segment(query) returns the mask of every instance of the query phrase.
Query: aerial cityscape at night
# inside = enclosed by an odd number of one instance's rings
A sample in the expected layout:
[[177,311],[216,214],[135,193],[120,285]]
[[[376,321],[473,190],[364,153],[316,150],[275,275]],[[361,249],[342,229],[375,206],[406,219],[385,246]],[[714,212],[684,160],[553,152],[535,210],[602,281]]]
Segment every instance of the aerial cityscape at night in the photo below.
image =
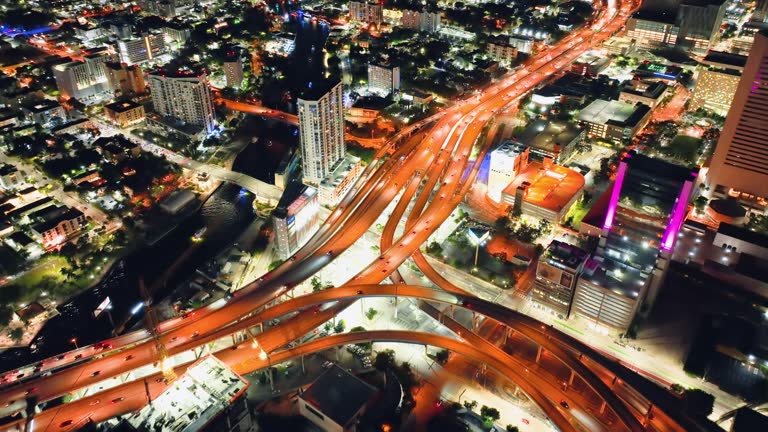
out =
[[112,431],[181,432],[511,432],[768,431],[768,0],[138,0],[134,1],[0,0],[0,432]]

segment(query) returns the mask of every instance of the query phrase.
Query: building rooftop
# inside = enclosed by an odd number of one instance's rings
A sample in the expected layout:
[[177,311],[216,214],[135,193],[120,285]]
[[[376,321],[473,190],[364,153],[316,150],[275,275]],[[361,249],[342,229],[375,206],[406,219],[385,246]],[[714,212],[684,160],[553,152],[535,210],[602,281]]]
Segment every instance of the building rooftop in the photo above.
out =
[[302,399],[316,408],[324,415],[326,415],[338,425],[346,426],[354,416],[377,392],[375,388],[334,364],[334,365],[314,381],[312,385],[301,395]]
[[349,172],[360,162],[360,158],[349,154],[346,154],[343,158],[338,161],[332,168],[331,172],[321,181],[321,186],[336,188],[346,177]]
[[731,432],[748,432],[762,430],[768,430],[768,416],[761,414],[754,410],[747,407],[741,407],[736,412],[731,430]]
[[307,186],[297,182],[291,182],[285,190],[277,206],[272,214],[276,218],[283,219],[295,214],[310,200],[317,195],[317,190],[311,186]]
[[702,61],[700,63],[707,65],[728,69],[735,69],[742,71],[746,64],[747,56],[725,52],[715,51],[709,51]]
[[335,86],[340,84],[340,81],[324,80],[319,81],[314,81],[309,83],[307,88],[302,91],[298,98],[299,99],[309,101],[317,101],[330,92]]
[[141,105],[132,101],[120,101],[105,105],[104,108],[120,113],[128,111],[136,108]]
[[18,170],[16,166],[8,164],[1,164],[0,167],[0,175],[8,175],[13,173],[18,172]]
[[587,280],[593,284],[610,290],[617,294],[627,297],[638,298],[641,289],[645,284],[649,276],[641,272],[638,268],[627,265],[622,262],[606,257],[595,256],[587,261],[581,274],[581,278]]
[[650,98],[657,99],[662,96],[669,86],[663,82],[658,81],[629,80],[622,88],[621,92]]
[[21,247],[25,247],[30,244],[34,243],[33,239],[23,232],[17,231],[8,236],[9,240],[15,243]]
[[357,99],[353,105],[353,108],[367,109],[374,110],[382,110],[390,106],[395,102],[390,99],[377,96],[365,96]]
[[28,204],[21,207],[17,207],[6,213],[6,215],[10,217],[14,217],[27,211],[38,208],[42,208],[44,206],[49,205],[53,203],[53,199],[49,197],[45,197]]
[[577,116],[578,120],[598,124],[631,127],[638,123],[650,110],[650,107],[643,104],[634,105],[614,100],[607,100],[599,99],[594,101],[580,112]]
[[690,181],[695,181],[698,173],[686,167],[669,162],[661,159],[650,157],[644,154],[639,154],[634,151],[630,151],[621,159],[633,170],[639,170],[669,179],[681,182]]
[[524,145],[511,141],[506,141],[500,145],[491,152],[492,157],[495,156],[505,156],[511,158],[513,158],[522,153],[527,149]]
[[556,151],[558,146],[564,146],[570,143],[575,139],[583,132],[583,128],[572,123],[554,120],[536,120],[527,127],[520,136],[517,137],[517,141],[531,147],[552,152]]
[[603,55],[600,55],[596,52],[592,51],[588,51],[577,58],[577,60],[573,63],[579,65],[577,64],[596,66],[601,66],[606,63],[611,61],[611,57]]
[[566,268],[575,271],[585,262],[589,255],[586,251],[576,246],[563,242],[557,240],[553,240],[544,252],[542,256],[548,263],[562,268]]
[[505,188],[504,193],[514,195],[518,187],[528,182],[527,189],[523,196],[523,200],[534,205],[557,212],[561,211],[582,189],[585,183],[584,177],[576,171],[557,165],[552,165],[546,169],[541,162],[532,162]]
[[51,100],[43,100],[27,106],[26,105],[26,109],[33,113],[41,113],[49,111],[57,108],[61,106],[58,102]]
[[552,82],[534,91],[534,94],[546,97],[560,96],[563,95],[577,97],[582,97],[592,93],[595,80],[590,77],[569,72]]
[[215,357],[209,355],[187,369],[185,373],[170,385],[149,405],[126,418],[128,425],[136,430],[162,432],[194,431],[201,430],[249,388],[249,383],[230,369]]
[[178,212],[196,199],[196,195],[188,189],[181,189],[173,192],[160,203],[160,208],[169,213],[173,214]]
[[65,206],[52,205],[36,211],[30,214],[29,217],[32,220],[50,220],[56,218],[65,213],[66,213],[69,208]]
[[73,127],[77,127],[81,125],[84,125],[92,121],[88,118],[83,118],[81,119],[77,119],[52,128],[51,131],[54,134],[59,131],[66,130]]
[[741,240],[761,247],[768,248],[768,236],[742,227],[722,222],[718,228],[717,233]]
[[178,68],[170,68],[158,67],[146,71],[146,75],[159,76],[166,78],[200,78],[205,79],[207,71],[198,65],[191,65]]
[[76,219],[83,216],[83,213],[79,210],[75,208],[70,208],[63,212],[33,225],[32,229],[38,233],[43,233],[51,229],[55,228],[58,224],[62,222]]
[[643,62],[633,71],[636,76],[642,77],[661,78],[671,80],[678,80],[683,71],[683,70],[680,66],[661,64],[663,63]]
[[745,217],[747,212],[745,208],[740,204],[737,199],[730,197],[723,199],[714,199],[709,202],[710,208],[719,214],[734,218],[738,218]]
[[650,8],[644,7],[640,7],[642,8],[632,15],[632,17],[641,20],[658,22],[668,24],[675,24],[676,15],[675,11],[664,11],[654,10]]

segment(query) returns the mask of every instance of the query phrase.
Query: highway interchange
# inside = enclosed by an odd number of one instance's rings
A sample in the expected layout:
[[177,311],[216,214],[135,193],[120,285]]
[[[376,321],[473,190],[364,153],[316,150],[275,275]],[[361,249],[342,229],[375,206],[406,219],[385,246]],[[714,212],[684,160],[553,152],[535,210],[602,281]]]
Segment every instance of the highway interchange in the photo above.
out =
[[[236,293],[232,299],[218,302],[158,325],[157,331],[170,356],[202,347],[211,342],[237,334],[241,342],[214,354],[238,373],[247,373],[299,356],[358,341],[397,341],[443,347],[488,365],[521,387],[561,431],[591,430],[584,417],[603,423],[606,430],[704,430],[703,426],[679,412],[666,391],[659,389],[577,341],[526,316],[473,297],[440,276],[426,261],[418,249],[452,212],[470,188],[486,150],[488,124],[497,114],[515,105],[530,90],[620,29],[637,4],[621,3],[618,10],[605,8],[591,26],[572,33],[507,77],[481,92],[457,103],[437,116],[405,129],[381,149],[356,184],[309,242],[289,260]],[[31,395],[43,402],[158,362],[159,352],[147,331],[137,331],[45,361],[34,377],[27,377],[0,388],[0,403],[9,404]],[[327,336],[289,349],[281,349],[316,328],[363,296],[413,297],[430,301],[431,313],[460,337],[456,339],[428,334],[387,330]],[[100,421],[141,408],[167,386],[159,373],[128,382],[36,414],[29,430],[73,430],[87,420]],[[443,303],[450,311],[459,307],[490,318],[509,335],[512,330],[555,357],[557,365],[573,372],[590,391],[579,394],[566,391],[549,374],[531,373],[515,357],[477,334],[475,326],[463,327],[451,318],[452,314],[436,309],[432,302]],[[289,292],[333,260],[357,240],[399,195],[400,199],[386,225],[381,240],[381,255],[344,286],[292,299]],[[397,269],[409,256],[441,291],[405,284]],[[250,337],[251,329],[282,316],[281,324]],[[22,430],[26,419],[6,425],[4,430]],[[399,239],[395,234],[409,206],[413,203]],[[565,409],[558,403],[566,399],[572,408]],[[469,159],[474,149],[480,152],[474,161]],[[190,364],[176,366],[178,375]],[[634,382],[618,391],[617,384]],[[390,277],[393,285],[378,285]],[[607,410],[615,415],[600,415]]]

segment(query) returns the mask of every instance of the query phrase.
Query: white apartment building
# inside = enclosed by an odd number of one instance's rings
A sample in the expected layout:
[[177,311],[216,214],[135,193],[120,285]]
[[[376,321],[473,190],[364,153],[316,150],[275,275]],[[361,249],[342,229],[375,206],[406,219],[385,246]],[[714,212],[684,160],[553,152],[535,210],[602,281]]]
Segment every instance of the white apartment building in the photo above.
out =
[[298,113],[303,175],[304,181],[310,184],[317,185],[330,173],[332,168],[346,154],[346,147],[344,139],[344,119],[342,93],[342,84],[340,82],[333,84],[326,83],[319,85],[314,85],[298,98]]
[[205,73],[196,74],[188,71],[177,71],[170,73],[166,71],[154,71],[148,74],[148,82],[152,95],[154,110],[162,116],[191,125],[199,127],[209,134],[215,126],[214,108],[210,89],[207,84],[207,78]]
[[387,94],[391,94],[400,90],[400,69],[398,66],[394,66],[375,64],[368,64],[368,86],[370,90]]
[[166,54],[168,50],[165,38],[165,34],[161,33],[155,34],[145,34],[137,38],[122,40],[118,41],[118,49],[120,56],[120,60],[128,65],[137,64],[152,60],[159,56]]
[[432,33],[432,32],[436,32],[440,29],[441,23],[441,17],[440,13],[432,12],[422,12],[410,10],[402,10],[401,26],[410,29]]
[[379,3],[369,3],[364,1],[360,2],[356,1],[349,1],[349,13],[351,21],[364,24],[371,24],[380,25],[383,21],[383,6]]

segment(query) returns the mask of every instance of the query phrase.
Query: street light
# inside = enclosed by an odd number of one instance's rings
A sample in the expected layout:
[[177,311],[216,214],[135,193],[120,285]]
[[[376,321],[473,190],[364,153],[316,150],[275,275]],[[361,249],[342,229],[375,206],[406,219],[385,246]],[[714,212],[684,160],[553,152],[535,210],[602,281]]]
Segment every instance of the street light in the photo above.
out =
[[474,266],[473,270],[476,271],[477,269],[479,253],[479,247],[484,244],[486,240],[490,237],[490,231],[486,229],[471,228],[467,230],[467,236],[472,244],[474,244],[476,248],[474,262]]
[[75,348],[78,349],[79,349],[78,343],[77,342],[77,338],[74,337],[70,339],[70,343],[74,344]]

